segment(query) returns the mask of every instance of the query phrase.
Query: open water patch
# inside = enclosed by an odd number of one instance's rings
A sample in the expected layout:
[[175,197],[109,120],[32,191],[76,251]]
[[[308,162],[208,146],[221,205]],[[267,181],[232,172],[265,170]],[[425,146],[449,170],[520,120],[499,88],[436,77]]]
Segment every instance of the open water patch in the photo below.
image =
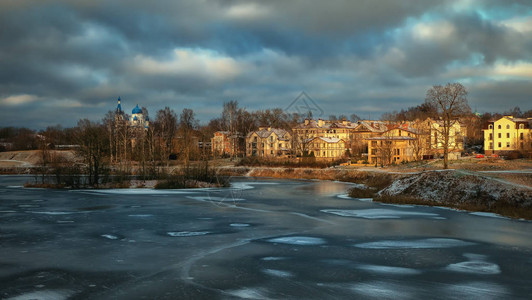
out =
[[321,212],[332,214],[345,217],[351,217],[369,219],[399,219],[407,217],[430,218],[441,218],[440,215],[433,213],[428,213],[412,211],[408,211],[388,209],[369,209],[353,210],[331,209],[322,209]]
[[429,238],[427,239],[405,240],[387,240],[371,242],[355,244],[354,246],[358,248],[371,249],[429,249],[446,248],[461,247],[475,245],[474,243],[456,239],[444,238]]
[[321,245],[326,244],[325,240],[321,238],[312,237],[300,236],[292,236],[290,237],[280,237],[267,240],[267,242],[284,244],[309,246],[314,245]]

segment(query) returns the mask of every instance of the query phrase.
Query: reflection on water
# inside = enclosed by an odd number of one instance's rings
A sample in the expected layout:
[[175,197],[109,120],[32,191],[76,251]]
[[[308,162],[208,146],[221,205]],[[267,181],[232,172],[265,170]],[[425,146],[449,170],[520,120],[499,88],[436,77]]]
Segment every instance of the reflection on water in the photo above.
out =
[[320,181],[313,181],[297,188],[298,191],[301,191],[307,194],[317,195],[322,196],[331,196],[341,194],[345,194],[347,189],[349,185],[345,183],[336,182]]

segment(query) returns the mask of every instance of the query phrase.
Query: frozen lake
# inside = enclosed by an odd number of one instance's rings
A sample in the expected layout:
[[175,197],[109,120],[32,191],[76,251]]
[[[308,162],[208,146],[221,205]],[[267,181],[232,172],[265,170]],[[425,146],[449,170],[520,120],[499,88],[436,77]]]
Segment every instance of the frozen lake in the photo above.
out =
[[234,179],[232,189],[159,190],[84,190],[70,191],[21,188],[22,184],[33,178],[20,176],[0,176],[0,298],[5,299],[273,299],[450,299],[526,299],[532,294],[532,222],[512,220],[489,214],[460,212],[444,208],[377,204],[367,199],[350,199],[344,195],[350,185],[338,182]]

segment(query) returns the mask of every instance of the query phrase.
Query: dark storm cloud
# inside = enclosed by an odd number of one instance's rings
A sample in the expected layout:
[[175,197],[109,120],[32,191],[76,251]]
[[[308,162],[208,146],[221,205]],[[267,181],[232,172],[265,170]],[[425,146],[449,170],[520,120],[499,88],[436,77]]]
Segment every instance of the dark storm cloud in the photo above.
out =
[[[187,106],[193,107],[204,121],[214,116],[216,106],[220,111],[222,102],[235,99],[249,109],[283,107],[304,90],[327,106],[327,114],[356,113],[377,117],[381,112],[419,104],[430,85],[462,80],[470,85],[472,102],[487,104],[486,110],[499,109],[495,102],[497,97],[486,94],[530,79],[532,39],[530,30],[532,10],[527,2],[465,1],[277,1],[111,1],[95,0],[71,1],[21,0],[0,2],[0,102],[3,106],[2,125],[39,126],[61,120],[67,127],[84,117],[97,118],[114,107],[117,96],[122,96],[126,109],[138,104],[148,107],[151,113],[167,105],[178,111]],[[518,84],[519,88],[508,89],[508,101],[527,109],[525,98],[530,91]],[[499,69],[509,66],[513,67],[510,77]],[[68,120],[59,116],[73,116]]]

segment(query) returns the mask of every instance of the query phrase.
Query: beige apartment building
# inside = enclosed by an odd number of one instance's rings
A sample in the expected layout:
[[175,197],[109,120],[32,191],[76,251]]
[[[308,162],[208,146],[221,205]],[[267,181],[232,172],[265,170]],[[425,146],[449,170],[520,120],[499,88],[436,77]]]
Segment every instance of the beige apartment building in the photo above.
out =
[[484,133],[484,150],[486,155],[499,154],[514,151],[520,151],[527,152],[532,150],[532,131],[531,127],[532,119],[519,118],[515,118],[512,116],[505,116],[497,120],[488,123],[487,128],[483,129]]
[[308,154],[313,155],[316,159],[325,160],[330,160],[339,159],[345,156],[347,150],[345,141],[339,138],[317,137],[313,137],[308,142]]
[[285,157],[289,155],[292,148],[292,135],[287,131],[282,129],[267,127],[260,127],[259,130],[250,132],[246,138],[246,156],[254,156],[271,158],[278,157]]

